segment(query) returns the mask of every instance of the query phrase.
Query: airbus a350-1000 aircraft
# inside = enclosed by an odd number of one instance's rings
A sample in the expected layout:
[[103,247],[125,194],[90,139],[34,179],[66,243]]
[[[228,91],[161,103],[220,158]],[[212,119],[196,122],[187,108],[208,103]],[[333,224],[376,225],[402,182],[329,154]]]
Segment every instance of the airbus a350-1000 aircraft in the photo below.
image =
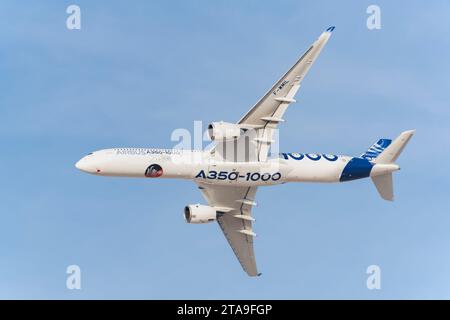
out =
[[341,182],[370,177],[382,198],[393,201],[392,173],[400,168],[395,162],[415,130],[402,132],[395,140],[380,139],[363,154],[357,157],[327,154],[282,153],[274,158],[269,152],[277,128],[288,106],[295,101],[294,98],[305,76],[329,39],[335,27],[330,27],[318,38],[280,80],[236,123],[214,122],[208,126],[208,132],[215,145],[211,148],[199,151],[134,148],[116,148],[97,151],[84,157],[75,164],[78,169],[95,175],[152,178],[173,178],[194,180],[209,205],[192,204],[185,207],[184,212],[185,220],[189,223],[206,223],[217,221],[240,263],[249,276],[258,276],[253,245],[254,234],[252,226],[254,221],[251,212],[255,202],[255,194],[259,186],[274,185],[289,182]]

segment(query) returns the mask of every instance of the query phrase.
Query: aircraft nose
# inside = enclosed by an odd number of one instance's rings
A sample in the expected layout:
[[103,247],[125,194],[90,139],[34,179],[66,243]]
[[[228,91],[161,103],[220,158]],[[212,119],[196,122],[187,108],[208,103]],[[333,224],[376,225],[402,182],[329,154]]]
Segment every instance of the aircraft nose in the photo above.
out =
[[84,163],[83,159],[80,159],[80,160],[76,162],[75,167],[80,170],[83,171],[84,171],[84,168],[83,161]]
[[89,173],[98,173],[99,171],[93,163],[84,157],[77,162],[76,161],[75,167],[81,171]]

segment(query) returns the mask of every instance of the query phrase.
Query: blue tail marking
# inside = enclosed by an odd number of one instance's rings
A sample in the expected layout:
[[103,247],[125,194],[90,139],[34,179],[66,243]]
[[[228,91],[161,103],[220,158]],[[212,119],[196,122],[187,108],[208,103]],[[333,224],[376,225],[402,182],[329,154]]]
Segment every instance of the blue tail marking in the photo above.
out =
[[369,161],[371,161],[377,157],[380,154],[391,144],[392,140],[390,139],[379,139],[376,143],[371,146],[365,153],[360,156],[360,158],[365,159]]
[[350,160],[344,168],[342,173],[340,177],[340,182],[353,180],[362,178],[369,177],[370,173],[372,169],[373,165],[372,163],[365,159],[357,158],[355,157]]

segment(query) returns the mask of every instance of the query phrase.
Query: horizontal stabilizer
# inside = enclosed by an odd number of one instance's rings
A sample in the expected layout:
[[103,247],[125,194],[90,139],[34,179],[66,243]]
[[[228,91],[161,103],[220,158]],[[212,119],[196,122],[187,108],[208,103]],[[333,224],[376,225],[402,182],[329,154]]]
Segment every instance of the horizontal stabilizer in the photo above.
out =
[[[393,192],[393,183],[392,172],[399,170],[399,166],[395,164],[395,162],[406,145],[414,134],[416,130],[409,130],[403,132],[393,141],[386,145],[383,151],[374,157],[372,162],[374,163],[371,174],[370,173],[372,180],[375,185],[378,192],[382,198],[389,201],[393,201],[394,197]],[[373,159],[366,159],[370,161]],[[379,142],[383,140],[381,138]]]
[[389,201],[393,201],[394,197],[393,192],[393,184],[392,173],[388,173],[388,174],[377,176],[372,177],[372,180],[375,185],[378,192],[382,198]]
[[410,131],[405,131],[400,134],[379,156],[375,158],[374,162],[376,163],[385,164],[394,163],[408,142],[414,134],[416,130],[408,130]]

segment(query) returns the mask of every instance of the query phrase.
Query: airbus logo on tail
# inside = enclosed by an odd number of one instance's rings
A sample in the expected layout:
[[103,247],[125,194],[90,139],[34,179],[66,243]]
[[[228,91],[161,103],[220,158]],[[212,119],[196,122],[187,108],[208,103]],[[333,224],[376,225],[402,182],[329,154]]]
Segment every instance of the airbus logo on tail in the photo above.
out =
[[376,143],[371,146],[364,154],[359,157],[370,161],[374,159],[380,154],[391,144],[392,140],[390,139],[379,139]]

